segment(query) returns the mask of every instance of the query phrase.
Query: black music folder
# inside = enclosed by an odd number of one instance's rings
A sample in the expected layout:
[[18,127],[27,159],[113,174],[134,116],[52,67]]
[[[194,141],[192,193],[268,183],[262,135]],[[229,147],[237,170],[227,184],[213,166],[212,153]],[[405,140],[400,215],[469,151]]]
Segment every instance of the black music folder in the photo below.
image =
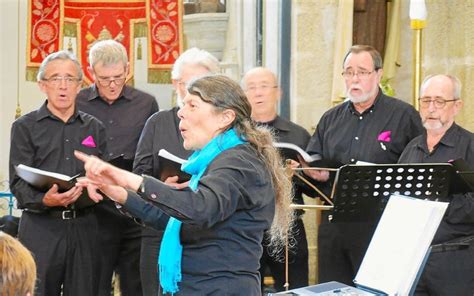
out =
[[186,160],[178,157],[164,149],[160,149],[158,154],[159,158],[160,175],[159,179],[164,182],[168,177],[178,176],[178,183],[182,183],[190,180],[191,175],[181,170],[182,165]]
[[75,185],[76,179],[80,174],[71,177],[66,175],[44,170],[39,169],[31,167],[22,164],[18,164],[15,168],[17,175],[25,181],[36,188],[43,191],[48,191],[54,184],[58,184],[58,192],[64,192],[70,189]]
[[298,146],[294,144],[285,142],[274,142],[274,147],[278,148],[283,158],[287,159],[291,159],[299,162],[298,155],[306,162],[307,162],[310,167],[324,168],[333,169],[337,169],[343,165],[341,162],[328,159],[323,159],[321,155],[317,154],[310,155],[305,151]]
[[[65,192],[75,186],[76,180],[79,177],[84,175],[82,174],[78,174],[74,176],[69,176],[62,174],[30,167],[22,164],[18,164],[15,168],[17,175],[25,181],[37,189],[45,192],[49,190],[54,184],[58,184],[58,192]],[[89,198],[86,188],[81,195],[74,204],[74,209],[80,209],[95,205],[95,202]]]

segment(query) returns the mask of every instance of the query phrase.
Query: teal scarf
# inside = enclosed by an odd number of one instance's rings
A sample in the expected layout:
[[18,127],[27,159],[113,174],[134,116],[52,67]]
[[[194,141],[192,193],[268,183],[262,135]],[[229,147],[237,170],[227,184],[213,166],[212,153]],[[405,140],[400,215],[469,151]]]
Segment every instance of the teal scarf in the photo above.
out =
[[[178,284],[182,279],[181,272],[181,268],[182,246],[180,242],[180,229],[182,222],[172,217],[171,216],[166,227],[160,249],[158,262],[159,268],[160,283],[164,293],[175,293],[179,291]],[[186,172],[192,175],[191,179],[188,186],[194,191],[198,191],[198,184],[200,179],[213,159],[219,155],[223,151],[244,143],[246,142],[236,134],[235,129],[230,129],[214,138],[202,149],[194,152],[189,158],[187,162],[182,165],[181,169]]]

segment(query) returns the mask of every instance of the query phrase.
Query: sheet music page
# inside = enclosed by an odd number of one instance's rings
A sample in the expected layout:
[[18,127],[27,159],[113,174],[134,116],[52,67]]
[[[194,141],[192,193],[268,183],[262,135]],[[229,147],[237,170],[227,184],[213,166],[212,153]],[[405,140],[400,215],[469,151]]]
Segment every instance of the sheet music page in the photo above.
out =
[[397,195],[392,195],[384,211],[356,277],[355,283],[377,290],[382,291],[390,295],[408,295],[431,242],[448,205],[447,203],[436,202]]
[[30,172],[34,174],[47,176],[55,178],[62,180],[67,181],[71,180],[72,177],[62,174],[54,172],[42,170],[37,168],[32,167],[21,164],[19,164],[18,167],[18,169],[26,172]]
[[183,159],[169,152],[165,149],[160,149],[158,155],[165,158],[180,164],[183,164],[188,160],[184,159]]
[[291,149],[298,153],[306,162],[310,163],[317,160],[321,160],[321,156],[316,154],[317,155],[310,155],[305,151],[298,146],[294,144],[285,142],[274,142],[273,145],[277,148],[282,148]]

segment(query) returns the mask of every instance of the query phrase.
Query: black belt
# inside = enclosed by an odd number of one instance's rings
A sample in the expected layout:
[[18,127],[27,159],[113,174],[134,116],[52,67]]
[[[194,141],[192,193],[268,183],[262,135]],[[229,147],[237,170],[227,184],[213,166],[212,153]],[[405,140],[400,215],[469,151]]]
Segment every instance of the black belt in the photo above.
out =
[[474,241],[474,236],[470,236],[461,240],[457,240],[456,242],[448,242],[431,246],[431,253],[454,251],[468,249]]
[[41,212],[35,211],[26,210],[27,212],[35,214],[47,216],[60,219],[65,220],[75,219],[79,217],[84,216],[92,212],[93,212],[93,207],[88,207],[90,208],[78,209],[74,210],[70,209],[69,210],[51,209],[50,210]]

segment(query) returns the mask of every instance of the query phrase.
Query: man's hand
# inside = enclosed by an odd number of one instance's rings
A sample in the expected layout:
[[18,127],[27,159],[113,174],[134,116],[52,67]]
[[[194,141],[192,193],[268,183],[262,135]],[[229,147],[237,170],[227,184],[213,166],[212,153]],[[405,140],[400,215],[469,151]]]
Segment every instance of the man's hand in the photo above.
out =
[[43,198],[43,204],[49,207],[54,207],[61,206],[66,207],[75,202],[79,198],[82,193],[82,188],[75,186],[63,193],[58,193],[58,187],[55,183],[46,193]]
[[308,176],[313,179],[321,182],[325,182],[328,181],[329,177],[329,171],[325,170],[318,170],[308,169],[310,170],[306,170],[302,171]]
[[164,182],[166,184],[177,189],[182,189],[188,187],[189,181],[181,183],[178,183],[179,176],[172,176],[172,177],[168,177]]
[[[304,172],[304,174],[317,181],[324,182],[328,181],[330,175],[328,170],[307,169],[306,169],[302,171]],[[310,168],[310,167],[307,162],[306,162],[298,155],[301,165],[304,168]]]

